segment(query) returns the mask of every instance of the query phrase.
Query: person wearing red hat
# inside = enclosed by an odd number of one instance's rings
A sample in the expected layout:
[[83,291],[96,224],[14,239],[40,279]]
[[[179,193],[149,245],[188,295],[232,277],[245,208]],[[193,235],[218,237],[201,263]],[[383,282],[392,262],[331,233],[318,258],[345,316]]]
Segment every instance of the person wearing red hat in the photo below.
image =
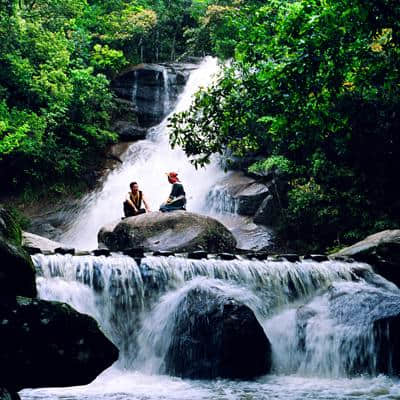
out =
[[164,212],[168,212],[178,210],[186,210],[186,195],[182,184],[180,181],[176,172],[170,172],[166,174],[168,178],[168,182],[172,184],[172,189],[167,201],[160,206],[160,211]]

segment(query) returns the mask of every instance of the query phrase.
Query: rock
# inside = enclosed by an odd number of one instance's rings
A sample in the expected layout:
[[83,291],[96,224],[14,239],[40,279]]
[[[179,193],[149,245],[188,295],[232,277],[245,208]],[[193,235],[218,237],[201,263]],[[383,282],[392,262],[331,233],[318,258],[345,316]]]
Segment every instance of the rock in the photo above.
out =
[[167,213],[155,212],[143,214],[135,217],[130,217],[111,225],[102,228],[98,235],[98,242],[104,244],[110,249],[114,251],[122,251],[126,249],[140,247],[147,251],[191,252],[200,249],[210,252],[226,252],[233,251],[236,245],[236,241],[230,231],[219,222],[212,218],[184,211],[175,211]]
[[[316,365],[323,364],[329,368],[329,364],[335,359],[334,370],[353,375],[366,374],[393,374],[400,375],[400,293],[394,286],[382,280],[382,282],[375,281],[373,285],[367,284],[363,281],[357,282],[334,283],[324,295],[308,304],[299,308],[296,314],[296,327],[299,350],[303,351],[305,357]],[[317,344],[324,345],[323,351]]]
[[92,251],[93,255],[96,256],[106,256],[106,257],[110,256],[111,253],[110,250],[106,249],[96,249]]
[[217,290],[207,290],[200,288],[195,288],[188,292],[186,297],[182,300],[177,314],[171,343],[165,359],[166,373],[186,378],[195,379],[213,379],[218,377],[232,379],[250,379],[268,373],[271,365],[271,347],[268,339],[253,313],[248,307],[232,299],[225,296]]
[[236,259],[236,255],[235,254],[227,253],[218,253],[217,255],[219,259],[224,260],[232,260]]
[[1,368],[0,385],[14,391],[18,391],[24,388],[82,385],[90,383],[97,375],[118,359],[118,350],[104,335],[100,330],[95,320],[87,315],[81,314],[65,304],[21,297],[0,302],[0,364]]
[[147,128],[159,124],[172,110],[177,100],[185,85],[189,75],[184,66],[151,64],[141,64],[127,70],[113,80],[112,87],[117,96],[121,98],[132,102],[135,108],[139,127]]
[[400,287],[400,230],[386,230],[367,237],[367,238],[334,254],[333,257],[342,256],[351,257],[356,260],[368,263],[372,266],[375,272]]
[[75,249],[73,248],[59,247],[55,249],[55,253],[63,255],[71,254],[69,255],[75,255]]
[[123,120],[118,120],[113,124],[112,129],[117,132],[121,141],[130,142],[145,139],[148,129],[132,124],[132,122]]
[[256,211],[253,219],[255,223],[264,225],[271,226],[275,225],[280,214],[281,207],[280,207],[278,202],[275,197],[270,193],[262,202]]
[[299,255],[295,254],[284,254],[280,255],[280,257],[285,259],[290,262],[299,262],[300,260],[300,259]]
[[193,259],[207,259],[208,253],[206,251],[196,250],[198,251],[189,252],[187,256],[188,258]]
[[0,205],[0,291],[0,295],[5,296],[13,296],[20,295],[30,297],[36,297],[36,293],[35,270],[32,261],[28,253],[22,247],[22,236],[21,229],[7,210]]
[[56,248],[62,247],[62,244],[60,243],[32,233],[26,232],[22,232],[22,245],[29,253],[29,249],[36,248],[40,249],[40,252],[43,253],[47,252],[54,253]]
[[142,258],[145,256],[144,253],[144,248],[142,247],[139,247],[135,248],[131,248],[125,249],[123,250],[123,254],[127,255],[133,258]]
[[268,186],[255,180],[255,179],[246,176],[241,172],[232,172],[225,177],[219,182],[215,186],[213,190],[209,195],[209,200],[218,211],[233,212],[243,215],[254,215],[264,199],[268,196],[269,192]]
[[319,254],[309,254],[304,256],[303,259],[308,260],[312,260],[317,262],[321,262],[328,261],[329,259],[327,255]]

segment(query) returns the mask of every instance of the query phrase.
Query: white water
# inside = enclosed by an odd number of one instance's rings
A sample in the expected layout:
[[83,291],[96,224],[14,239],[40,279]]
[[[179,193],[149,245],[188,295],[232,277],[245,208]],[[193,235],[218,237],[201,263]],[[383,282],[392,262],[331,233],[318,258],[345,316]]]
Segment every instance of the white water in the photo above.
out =
[[[177,148],[172,150],[169,143],[169,134],[166,118],[161,124],[151,129],[146,140],[139,141],[132,144],[123,156],[123,164],[107,176],[100,190],[86,197],[78,214],[70,216],[72,224],[61,238],[62,243],[82,249],[90,249],[97,248],[97,234],[101,227],[122,217],[122,203],[129,190],[129,182],[137,181],[147,200],[152,210],[157,211],[161,203],[165,201],[170,192],[170,186],[164,173],[171,171],[177,171],[188,196],[188,210],[199,212],[204,212],[205,198],[211,187],[225,174],[215,161],[206,168],[196,170],[181,149]],[[194,93],[201,87],[206,87],[212,82],[214,75],[218,70],[216,59],[208,57],[202,63],[197,70],[192,72],[183,92],[173,112],[179,112],[188,108],[191,103]],[[167,95],[165,101],[169,101]],[[138,89],[134,87],[133,92]],[[167,80],[163,81],[167,84]]]
[[[33,259],[38,269],[38,290],[41,298],[64,301],[96,318],[104,331],[120,347],[120,361],[101,375],[90,386],[25,390],[21,392],[23,400],[46,399],[162,400],[209,399],[227,400],[270,399],[288,400],[303,399],[400,399],[400,385],[397,380],[386,376],[349,378],[346,369],[361,354],[370,367],[374,365],[374,344],[368,319],[371,312],[379,312],[379,294],[390,297],[394,306],[400,307],[400,293],[396,287],[373,274],[368,265],[331,262],[316,263],[312,261],[298,262],[191,260],[177,257],[145,257],[139,265],[127,256],[105,257],[42,256],[37,254]],[[210,289],[248,305],[255,313],[271,342],[273,353],[273,374],[248,382],[222,380],[210,381],[192,381],[161,375],[163,356],[167,349],[182,299],[193,288]],[[345,322],[339,323],[329,313],[328,297],[333,296],[341,301],[335,306],[341,310],[350,308],[345,302],[347,293],[360,299],[350,315],[355,324],[350,326]],[[296,326],[296,309],[304,303],[313,313],[306,326],[305,351],[299,350]],[[368,281],[358,279],[352,271],[361,272]],[[375,302],[367,302],[372,297],[377,296]]]

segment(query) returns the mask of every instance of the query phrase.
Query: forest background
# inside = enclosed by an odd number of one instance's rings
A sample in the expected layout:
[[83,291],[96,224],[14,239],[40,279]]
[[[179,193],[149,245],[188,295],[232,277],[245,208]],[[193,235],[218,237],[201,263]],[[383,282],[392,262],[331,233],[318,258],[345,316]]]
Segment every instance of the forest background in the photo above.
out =
[[0,192],[31,198],[39,193],[64,195],[74,187],[80,189],[85,174],[100,162],[105,147],[117,139],[110,127],[115,104],[110,86],[111,79],[128,66],[143,62],[157,62],[181,60],[188,56],[213,55],[228,61],[219,81],[212,87],[198,94],[191,110],[173,117],[171,142],[182,146],[197,165],[204,165],[215,151],[240,160],[248,172],[261,175],[277,168],[289,184],[288,196],[282,201],[279,234],[304,252],[343,246],[376,231],[400,226],[400,202],[398,186],[400,158],[400,3],[396,0],[301,0],[294,1],[142,0],[0,0]]

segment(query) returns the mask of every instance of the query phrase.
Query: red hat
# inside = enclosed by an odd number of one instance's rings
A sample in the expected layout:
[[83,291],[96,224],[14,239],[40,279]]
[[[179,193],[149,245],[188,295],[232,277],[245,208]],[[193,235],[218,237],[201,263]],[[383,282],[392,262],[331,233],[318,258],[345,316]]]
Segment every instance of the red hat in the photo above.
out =
[[168,177],[168,179],[174,183],[174,182],[179,181],[178,174],[175,172],[169,172],[167,173],[166,173]]

